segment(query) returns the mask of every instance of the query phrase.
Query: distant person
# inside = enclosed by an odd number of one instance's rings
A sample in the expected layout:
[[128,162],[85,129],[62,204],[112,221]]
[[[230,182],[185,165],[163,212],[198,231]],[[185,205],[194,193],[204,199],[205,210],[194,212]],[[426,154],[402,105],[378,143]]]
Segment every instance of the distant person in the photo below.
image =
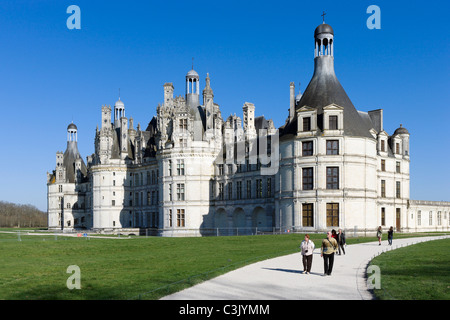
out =
[[388,244],[391,245],[392,245],[393,236],[393,232],[394,232],[392,225],[388,231]]
[[321,247],[321,255],[324,259],[324,276],[331,276],[332,271],[334,262],[334,255],[338,247],[337,241],[332,236],[331,232],[327,232],[327,238],[323,239]]
[[312,240],[310,240],[310,237],[307,233],[304,240],[301,243],[300,247],[301,249],[302,259],[304,270],[303,272],[306,274],[310,274],[311,266],[312,266],[313,252],[315,248],[315,246]]
[[377,236],[379,244],[380,246],[381,244],[382,232],[382,228],[383,227],[379,226],[377,232]]
[[343,253],[345,256],[345,252],[344,245],[346,245],[345,233],[341,230],[343,229],[339,229],[337,234],[337,238],[336,239],[338,244],[339,252],[338,254],[341,255],[341,248]]
[[331,234],[333,238],[337,240],[337,234],[335,229],[332,229]]

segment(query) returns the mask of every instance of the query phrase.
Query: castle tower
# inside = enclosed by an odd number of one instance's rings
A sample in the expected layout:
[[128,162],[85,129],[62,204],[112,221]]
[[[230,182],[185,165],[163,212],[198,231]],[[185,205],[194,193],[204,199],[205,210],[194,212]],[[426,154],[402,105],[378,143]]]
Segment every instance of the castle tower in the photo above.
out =
[[199,104],[199,77],[198,73],[194,70],[192,69],[187,73],[186,78],[186,97],[187,105],[192,108],[196,108]]
[[121,126],[121,121],[119,120],[123,117],[125,117],[125,110],[124,103],[120,100],[120,96],[119,99],[115,104],[114,109],[114,124],[115,128],[117,128]]

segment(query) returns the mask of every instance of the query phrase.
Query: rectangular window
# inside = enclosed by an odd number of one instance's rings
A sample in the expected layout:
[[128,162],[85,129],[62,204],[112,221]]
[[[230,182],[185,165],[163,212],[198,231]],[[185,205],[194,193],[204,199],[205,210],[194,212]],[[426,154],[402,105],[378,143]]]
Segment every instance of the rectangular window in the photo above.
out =
[[307,203],[303,204],[302,205],[302,219],[303,227],[313,227],[313,204]]
[[438,211],[437,214],[437,222],[438,226],[441,226],[442,224],[442,220],[441,211]]
[[272,195],[272,185],[271,178],[267,178],[267,197],[273,196]]
[[186,148],[187,146],[187,139],[180,138],[179,143],[181,148]]
[[421,226],[421,210],[419,210],[417,214],[417,225],[420,226]]
[[382,172],[386,171],[385,160],[381,160],[381,171],[384,171]]
[[219,175],[223,175],[224,173],[224,165],[222,164],[218,164],[218,173]]
[[112,206],[115,206],[115,200],[112,200]]
[[339,226],[339,204],[337,203],[327,203],[327,227],[335,226]]
[[400,167],[400,162],[396,162],[396,173],[400,173],[401,172]]
[[172,190],[172,184],[169,184],[169,201],[172,201],[173,199],[172,193],[173,195]]
[[177,184],[177,200],[180,201],[184,201],[185,199],[185,185],[183,184]]
[[247,191],[246,189],[247,193],[246,191],[247,195],[247,199],[251,199],[251,180],[247,180]]
[[383,140],[381,140],[381,151],[383,151],[384,153],[385,149],[385,141]]
[[233,199],[233,186],[232,182],[228,182],[227,186],[228,190],[228,199],[231,200]]
[[[151,203],[151,193],[149,192],[147,192],[147,205],[150,205]],[[169,186],[170,188],[170,185]]]
[[237,181],[236,184],[236,197],[238,200],[242,199],[242,181]]
[[329,155],[338,155],[339,153],[339,141],[337,140],[327,140],[326,145],[326,154]]
[[381,197],[386,197],[386,191],[385,180],[381,180]]
[[432,215],[432,211],[430,211],[429,214],[429,225],[431,226],[433,223]]
[[337,130],[338,128],[338,116],[329,116],[329,129],[332,130]]
[[184,167],[184,159],[180,160],[181,159],[177,160],[177,175],[183,175],[185,174]]
[[396,181],[396,198],[401,198],[401,194],[400,181]]
[[168,217],[169,227],[172,227],[173,226],[172,217],[172,209],[169,209],[168,215],[169,215]]
[[302,189],[305,190],[313,190],[313,168],[303,168],[302,171]]
[[398,143],[396,143],[396,154],[400,154],[400,144]]
[[327,189],[339,189],[339,168],[337,167],[327,167],[326,170],[327,185]]
[[263,197],[262,186],[262,179],[257,179],[256,182],[256,196],[257,198],[261,198]]
[[180,119],[179,122],[179,128],[183,130],[187,130],[187,119]]
[[303,129],[304,133],[306,131],[311,131],[311,118],[309,117],[304,117],[303,120]]
[[224,183],[219,183],[219,194],[218,196],[219,200],[224,200]]
[[385,209],[383,206],[381,209],[381,225],[384,226],[385,226]]
[[168,175],[171,176],[172,176],[172,160],[168,160]]
[[313,155],[313,142],[311,141],[304,141],[306,142],[302,142],[302,156],[309,156]]
[[177,227],[185,227],[185,210],[183,209],[177,209]]

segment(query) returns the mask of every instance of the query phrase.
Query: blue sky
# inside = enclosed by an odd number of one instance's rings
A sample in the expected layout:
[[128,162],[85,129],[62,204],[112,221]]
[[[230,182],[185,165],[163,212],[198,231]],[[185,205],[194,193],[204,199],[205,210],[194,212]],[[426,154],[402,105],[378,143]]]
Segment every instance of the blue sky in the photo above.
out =
[[[448,22],[449,1],[270,1],[87,1],[77,0],[42,1],[0,0],[0,93],[3,101],[0,131],[1,160],[0,200],[32,204],[46,211],[46,172],[55,169],[55,151],[65,151],[67,126],[72,120],[78,127],[78,145],[83,158],[93,153],[95,130],[101,119],[100,107],[104,104],[114,105],[120,88],[128,117],[133,117],[135,125],[146,126],[156,112],[156,107],[163,99],[163,83],[173,82],[176,95],[184,95],[185,75],[190,68],[194,56],[194,68],[200,75],[202,90],[206,73],[210,73],[211,85],[224,117],[235,113],[241,117],[243,103],[247,101],[256,104],[256,114],[272,118],[277,128],[283,124],[288,114],[290,82],[300,83],[303,92],[312,77],[314,50],[313,32],[322,21],[322,11],[326,12],[325,21],[333,27],[335,34],[335,68],[337,76],[356,108],[363,111],[384,108],[384,126],[389,135],[401,124],[411,132],[411,200],[450,200],[450,171],[448,163],[450,156],[449,120],[450,82],[450,42]],[[81,30],[69,30],[66,25],[68,5],[77,4],[81,10]],[[370,15],[365,11],[373,3],[381,8],[381,29],[369,30],[365,24]]]

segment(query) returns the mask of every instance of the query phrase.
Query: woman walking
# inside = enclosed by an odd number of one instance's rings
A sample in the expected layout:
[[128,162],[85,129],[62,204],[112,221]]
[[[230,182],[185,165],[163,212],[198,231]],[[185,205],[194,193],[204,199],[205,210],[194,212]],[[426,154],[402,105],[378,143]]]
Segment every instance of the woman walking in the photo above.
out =
[[313,242],[310,238],[308,234],[306,234],[304,239],[301,243],[300,247],[301,249],[302,259],[304,270],[303,272],[306,274],[309,274],[311,269],[312,262],[313,256],[313,252],[315,248],[315,246]]
[[380,246],[381,244],[382,232],[382,228],[383,227],[379,226],[377,232],[377,236],[379,243]]
[[393,228],[392,225],[388,231],[388,244],[391,245],[392,245],[393,235]]
[[332,236],[331,232],[327,232],[327,238],[326,238],[322,241],[321,250],[321,257],[323,257],[324,261],[324,276],[330,276],[332,272],[333,268],[334,260],[334,255],[338,248],[338,246],[337,242]]

